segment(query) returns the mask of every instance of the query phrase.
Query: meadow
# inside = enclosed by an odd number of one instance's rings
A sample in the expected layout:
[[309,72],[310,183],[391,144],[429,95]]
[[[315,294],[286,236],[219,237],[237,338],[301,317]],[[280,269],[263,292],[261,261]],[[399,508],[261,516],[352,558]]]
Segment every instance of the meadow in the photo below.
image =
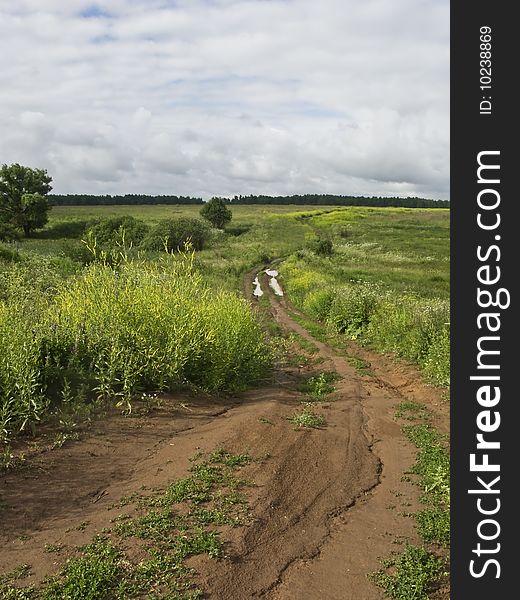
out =
[[449,384],[449,210],[437,209],[337,207],[233,206],[233,219],[225,231],[212,230],[200,251],[171,252],[143,249],[124,236],[104,249],[85,232],[91,224],[113,218],[134,217],[133,226],[153,228],[166,219],[197,218],[200,206],[101,206],[97,207],[53,207],[47,227],[30,238],[0,246],[0,340],[3,351],[0,363],[0,431],[5,441],[19,431],[33,430],[46,414],[71,403],[86,404],[110,398],[130,408],[132,399],[143,392],[168,390],[180,385],[198,386],[211,392],[236,390],[264,379],[271,364],[270,346],[241,295],[243,274],[280,257],[280,281],[291,303],[329,329],[381,351],[388,351],[419,364],[434,384]]
[[[164,392],[188,392],[194,397],[210,397],[217,406],[244,389],[270,385],[283,360],[320,369],[316,339],[325,343],[369,381],[373,374],[369,363],[350,353],[353,345],[388,355],[391,364],[403,360],[419,368],[426,382],[445,391],[449,381],[449,210],[319,206],[233,206],[233,220],[221,231],[199,221],[199,206],[147,206],[53,207],[47,226],[30,238],[0,244],[0,467],[7,473],[17,470],[14,446],[42,431],[54,432],[53,449],[73,440],[81,444],[81,431],[114,408],[130,417],[143,404],[153,406]],[[433,427],[433,416],[424,405],[405,400],[393,407],[403,438],[417,448],[417,461],[411,471],[422,493],[420,508],[412,515],[423,546],[407,545],[402,553],[382,562],[382,568],[368,575],[391,599],[427,598],[433,582],[446,570],[442,555],[449,543],[449,461],[445,438]],[[122,577],[123,594],[137,594],[161,579],[157,569],[143,578],[106,540],[101,546],[91,546],[57,578],[38,590],[4,586],[13,597],[59,597],[69,587],[77,592],[85,567],[95,583],[114,590],[117,577],[98,582],[97,551]],[[282,419],[296,432],[310,430],[326,435],[329,419],[317,409],[341,384],[335,371],[313,371],[299,383],[304,409]],[[252,308],[244,286],[269,265],[275,265],[285,298],[263,298]],[[284,328],[273,317],[271,302],[277,303],[310,334],[313,342]],[[187,555],[213,551],[214,532],[208,530],[189,552],[175,556],[180,570]],[[208,521],[212,526],[232,518],[218,511]],[[276,431],[272,415],[257,422]],[[142,520],[168,516],[166,527],[173,528],[172,516],[152,514]],[[179,598],[200,597],[189,592]],[[121,528],[120,535],[134,532]],[[199,532],[200,522],[191,523]]]

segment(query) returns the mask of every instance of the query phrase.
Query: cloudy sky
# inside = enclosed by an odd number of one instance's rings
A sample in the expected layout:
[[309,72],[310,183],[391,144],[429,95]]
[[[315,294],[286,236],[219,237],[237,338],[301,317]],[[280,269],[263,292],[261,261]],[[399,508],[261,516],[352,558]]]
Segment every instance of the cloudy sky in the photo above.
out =
[[16,162],[49,170],[56,193],[166,193],[208,197],[213,195],[319,193],[418,196],[449,199],[449,0],[154,0],[0,0],[0,164]]

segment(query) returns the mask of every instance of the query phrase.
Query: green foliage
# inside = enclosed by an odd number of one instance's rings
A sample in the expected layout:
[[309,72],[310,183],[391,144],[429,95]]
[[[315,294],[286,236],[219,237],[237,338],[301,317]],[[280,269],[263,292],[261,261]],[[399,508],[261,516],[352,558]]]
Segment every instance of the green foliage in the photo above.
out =
[[[435,543],[445,547],[449,547],[450,539],[450,457],[444,438],[428,423],[418,423],[406,426],[402,429],[418,450],[416,462],[411,471],[419,476],[418,484],[424,492],[420,500],[427,507],[414,515],[418,526],[419,533],[425,541]],[[427,418],[420,405],[402,404],[397,414],[405,418]]]
[[304,296],[303,303],[303,310],[313,317],[320,321],[324,321],[328,316],[331,310],[331,306],[335,295],[335,290],[330,287],[325,287],[309,291],[310,292]]
[[334,297],[330,305],[330,309],[326,319],[329,324],[331,324],[335,331],[346,334],[351,339],[357,339],[362,335],[371,321],[382,296],[382,291],[380,286],[368,283],[360,283],[340,287],[334,291]]
[[313,400],[321,400],[326,396],[335,391],[335,388],[333,382],[337,380],[340,376],[335,372],[322,372],[317,375],[309,377],[301,386],[301,391],[305,393]]
[[3,244],[0,243],[0,261],[8,262],[17,262],[21,260],[19,252],[14,248],[9,245]]
[[229,391],[241,389],[262,379],[272,361],[260,329],[246,302],[229,293],[211,291],[193,269],[188,256],[179,260],[166,255],[160,263],[123,262],[116,271],[105,264],[93,263],[77,276],[64,280],[48,271],[41,284],[28,283],[26,270],[20,268],[5,275],[4,299],[0,304],[0,345],[3,350],[0,359],[0,424],[5,436],[33,425],[44,416],[51,402],[55,405],[61,403],[64,387],[70,386],[68,394],[74,396],[87,386],[90,398],[109,399],[129,408],[133,398],[144,390],[168,390],[183,384],[195,385],[210,391]]
[[423,369],[427,376],[437,385],[446,386],[450,386],[450,335],[449,326],[446,322],[440,331],[437,331],[433,336],[426,354],[422,362]]
[[379,349],[396,352],[400,356],[415,362],[422,366],[426,374],[432,378],[435,383],[443,385],[449,385],[450,345],[448,325],[450,319],[449,302],[445,300],[426,300],[408,296],[402,296],[395,298],[387,299],[379,305],[372,318],[365,336]]
[[288,418],[288,420],[299,428],[312,428],[317,429],[325,426],[326,422],[324,417],[314,412],[313,409],[308,406],[306,406],[302,411]]
[[140,244],[148,232],[149,228],[145,223],[131,216],[124,216],[101,219],[86,229],[86,234],[89,239],[95,240],[99,246],[110,248],[123,243],[127,246],[136,246]]
[[183,251],[188,244],[193,250],[199,251],[203,249],[210,236],[210,231],[208,226],[204,222],[199,219],[184,217],[162,220],[150,230],[149,234],[143,239],[142,246],[145,250],[156,251]]
[[423,548],[407,545],[403,553],[393,559],[388,559],[383,562],[384,569],[369,575],[370,579],[384,590],[385,594],[394,600],[428,600],[432,585],[443,572],[444,562]]
[[201,216],[210,222],[212,226],[219,229],[223,229],[227,223],[231,221],[232,217],[232,213],[226,204],[230,203],[226,199],[217,197],[213,197],[201,208],[200,212]]
[[0,242],[9,242],[18,241],[21,237],[19,232],[16,227],[9,223],[0,221]]
[[316,255],[321,256],[332,256],[334,252],[333,243],[330,239],[323,239],[319,237],[309,242],[309,247]]
[[98,600],[112,597],[123,571],[120,564],[121,552],[108,542],[98,540],[83,548],[83,556],[72,560],[68,562],[61,576],[54,581],[47,587],[42,595],[42,600],[60,600],[64,598],[72,600]]
[[450,541],[450,516],[448,510],[437,508],[430,508],[418,512],[414,515],[416,520],[419,534],[424,541],[429,542],[436,543],[444,547],[449,547]]
[[23,230],[24,234],[28,236],[36,229],[44,227],[48,220],[49,205],[46,196],[52,188],[50,184],[52,180],[44,169],[33,169],[16,163],[9,166],[5,164],[0,167],[0,221]]

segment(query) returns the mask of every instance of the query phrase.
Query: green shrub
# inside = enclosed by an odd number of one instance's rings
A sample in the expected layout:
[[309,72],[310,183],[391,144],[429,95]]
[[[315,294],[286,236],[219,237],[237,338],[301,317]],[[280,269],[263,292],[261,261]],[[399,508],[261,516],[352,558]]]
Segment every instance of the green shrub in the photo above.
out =
[[18,230],[12,225],[8,223],[0,222],[0,241],[5,241],[9,242],[13,241],[17,241],[21,239],[21,236]]
[[7,262],[18,262],[20,259],[20,255],[18,251],[14,248],[8,245],[0,243],[0,260]]
[[334,252],[332,240],[328,239],[324,239],[319,238],[312,240],[308,243],[309,247],[316,255],[321,256],[332,256]]
[[202,250],[211,235],[209,226],[200,219],[182,217],[180,218],[163,220],[156,225],[143,240],[141,245],[143,249],[154,251],[166,251],[170,252],[175,251],[184,250],[188,243],[193,250]]
[[381,301],[382,291],[380,287],[376,285],[364,282],[340,287],[335,290],[327,321],[337,332],[344,333],[351,339],[357,339],[364,333],[373,315]]
[[119,244],[119,245],[134,246],[139,245],[147,234],[149,229],[148,225],[142,221],[130,216],[123,216],[119,217],[104,218],[99,220],[86,229],[86,233],[87,237],[96,241],[98,246],[110,248]]
[[394,558],[383,561],[384,568],[369,575],[370,579],[384,590],[386,596],[394,600],[428,600],[434,581],[442,574],[445,562],[423,548],[407,545],[402,554]]
[[446,325],[433,338],[427,352],[422,365],[426,374],[435,384],[445,386],[450,385],[450,334],[449,329]]
[[[444,300],[426,300],[408,296],[400,296],[396,298],[387,300],[379,306],[373,317],[366,336],[380,349],[394,352],[403,357],[422,365],[426,362],[431,347],[435,344],[438,352],[444,353],[449,340],[445,337],[439,338],[440,333],[444,330],[449,319],[449,302]],[[430,362],[430,373],[434,370],[434,358],[433,353]],[[449,359],[449,355],[441,358],[445,366],[445,361]]]

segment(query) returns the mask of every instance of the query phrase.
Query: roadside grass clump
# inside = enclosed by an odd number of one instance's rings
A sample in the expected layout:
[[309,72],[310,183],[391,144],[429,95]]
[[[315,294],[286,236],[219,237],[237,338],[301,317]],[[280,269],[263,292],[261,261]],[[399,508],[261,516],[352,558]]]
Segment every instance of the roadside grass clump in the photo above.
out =
[[443,323],[442,329],[434,334],[425,356],[422,361],[422,367],[427,377],[434,383],[441,386],[450,386],[450,330],[449,323]]
[[329,395],[335,391],[335,387],[332,383],[338,380],[339,376],[336,372],[322,372],[317,375],[312,376],[306,379],[300,386],[300,390],[313,401],[318,401]]
[[367,328],[366,337],[376,349],[394,352],[398,355],[419,364],[424,370],[436,383],[445,385],[449,384],[449,301],[439,299],[427,300],[409,296],[400,296],[395,298],[386,298],[379,306],[372,316],[369,327]]
[[350,339],[357,339],[363,335],[369,324],[380,303],[383,292],[379,285],[363,282],[361,283],[341,286],[334,291],[334,296],[326,319],[327,323],[333,327],[335,331],[345,334]]
[[356,356],[351,355],[347,355],[346,358],[347,362],[362,376],[369,376],[373,375],[370,362]]
[[0,305],[0,345],[3,351],[0,357],[0,428],[5,439],[15,432],[33,428],[49,411],[63,404],[65,397],[90,402],[94,400],[115,402],[130,409],[132,400],[147,390],[160,391],[171,390],[181,385],[192,385],[211,392],[232,392],[256,383],[264,378],[270,366],[272,357],[259,326],[245,301],[231,293],[214,291],[207,287],[192,266],[190,256],[167,256],[157,263],[124,260],[115,268],[96,262],[85,268],[80,275],[65,280],[55,277],[45,278],[46,289],[25,279],[26,272],[11,272]]
[[312,428],[317,429],[326,426],[326,422],[324,417],[314,412],[313,408],[306,406],[301,412],[297,413],[290,417],[288,417],[288,420],[299,428]]
[[443,572],[445,565],[444,561],[423,548],[407,545],[404,551],[399,556],[381,561],[384,568],[368,576],[371,581],[383,589],[386,595],[393,600],[427,600],[435,582]]
[[41,597],[45,600],[57,600],[65,598],[72,600],[95,600],[111,597],[112,593],[117,593],[117,589],[124,572],[124,568],[121,562],[122,553],[119,549],[115,548],[107,541],[99,539],[83,548],[81,557],[70,560],[66,565],[60,577],[51,582],[44,591]]
[[397,404],[395,416],[401,419],[413,422],[424,421],[429,421],[433,414],[422,404],[412,401],[404,401]]
[[412,468],[412,473],[419,476],[418,484],[423,491],[421,502],[427,506],[415,515],[420,535],[425,541],[435,543],[443,547],[448,547],[450,542],[450,461],[449,452],[445,442],[437,430],[427,423],[418,423],[402,427],[403,431],[418,450],[416,462]]
[[291,331],[288,337],[289,341],[297,344],[301,349],[310,354],[314,354],[318,353],[318,349],[316,345],[303,336],[293,331]]
[[311,251],[318,256],[331,257],[334,253],[334,248],[332,240],[325,238],[316,237],[308,242],[308,246]]

